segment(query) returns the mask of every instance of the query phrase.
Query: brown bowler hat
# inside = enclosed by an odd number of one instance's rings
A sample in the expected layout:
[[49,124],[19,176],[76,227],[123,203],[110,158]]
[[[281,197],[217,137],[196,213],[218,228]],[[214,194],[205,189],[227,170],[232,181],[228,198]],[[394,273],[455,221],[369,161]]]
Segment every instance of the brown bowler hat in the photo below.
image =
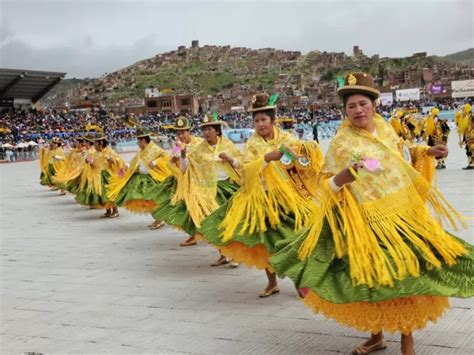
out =
[[252,106],[248,111],[250,112],[254,112],[270,110],[275,110],[277,107],[276,102],[278,98],[278,94],[274,94],[271,96],[267,93],[261,93],[254,95],[251,102]]
[[353,94],[365,94],[375,99],[376,99],[380,96],[380,92],[375,88],[373,78],[371,75],[361,72],[357,72],[355,73],[351,73],[346,76],[344,81],[344,85],[337,90],[338,96],[342,99],[348,95]]

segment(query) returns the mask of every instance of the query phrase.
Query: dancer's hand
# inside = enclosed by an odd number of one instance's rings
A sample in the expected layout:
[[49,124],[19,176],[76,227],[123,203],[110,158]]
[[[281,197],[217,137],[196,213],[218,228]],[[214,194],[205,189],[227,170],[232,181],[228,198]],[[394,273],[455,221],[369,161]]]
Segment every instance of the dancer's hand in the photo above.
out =
[[234,159],[226,154],[227,153],[220,153],[219,156],[219,158],[231,164],[233,163]]
[[171,160],[171,164],[172,162],[173,164],[177,162],[180,158],[176,156],[172,156]]
[[267,153],[264,157],[264,159],[267,163],[272,161],[276,161],[280,160],[283,155],[283,153],[278,150],[274,150],[274,151]]
[[[354,176],[349,167],[346,168],[342,169],[339,173],[334,176],[333,180],[335,184],[339,187],[343,187],[344,185],[352,182],[356,180],[356,176]],[[361,166],[357,164],[353,164],[352,168],[356,173]]]
[[429,148],[429,150],[427,152],[428,155],[433,156],[436,158],[443,158],[447,156],[448,154],[448,148],[444,145],[436,145],[436,146]]

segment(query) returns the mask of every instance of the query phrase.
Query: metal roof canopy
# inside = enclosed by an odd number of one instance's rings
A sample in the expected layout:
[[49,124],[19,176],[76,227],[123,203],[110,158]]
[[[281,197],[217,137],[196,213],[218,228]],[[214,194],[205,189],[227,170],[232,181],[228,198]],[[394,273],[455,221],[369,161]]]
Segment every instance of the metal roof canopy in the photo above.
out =
[[30,100],[34,104],[50,91],[55,86],[63,79],[66,73],[56,72],[15,69],[10,69],[0,68],[0,98],[5,97],[11,97],[15,99],[25,99]]

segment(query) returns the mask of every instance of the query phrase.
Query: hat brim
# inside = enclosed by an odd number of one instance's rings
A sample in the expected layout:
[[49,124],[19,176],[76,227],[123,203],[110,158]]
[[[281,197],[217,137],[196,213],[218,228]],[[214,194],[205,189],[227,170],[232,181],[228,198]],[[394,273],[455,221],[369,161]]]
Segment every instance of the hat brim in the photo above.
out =
[[187,127],[173,127],[174,132],[175,131],[178,131],[191,130],[191,127],[189,126],[185,126]]
[[276,110],[277,106],[275,105],[271,106],[267,106],[256,108],[252,108],[247,111],[249,112],[255,112],[271,110]]
[[93,140],[97,142],[98,141],[104,140],[107,140],[107,137],[98,137],[100,138],[96,138]]
[[214,121],[203,123],[200,124],[200,127],[213,126],[221,126],[225,123],[224,122],[219,120],[220,121]]
[[141,135],[137,135],[136,138],[140,138],[151,137],[151,134],[145,134]]
[[377,90],[373,88],[367,86],[357,85],[347,85],[338,89],[337,92],[338,96],[342,99],[348,95],[355,94],[365,94],[377,100],[380,96],[380,92]]

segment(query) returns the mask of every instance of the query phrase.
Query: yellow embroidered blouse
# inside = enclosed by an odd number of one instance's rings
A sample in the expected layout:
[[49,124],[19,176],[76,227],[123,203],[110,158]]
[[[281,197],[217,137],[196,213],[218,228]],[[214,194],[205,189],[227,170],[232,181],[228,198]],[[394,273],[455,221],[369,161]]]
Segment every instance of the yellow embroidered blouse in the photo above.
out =
[[218,172],[221,168],[233,182],[240,183],[240,177],[239,173],[232,165],[227,162],[222,161],[219,157],[220,153],[224,153],[239,161],[241,153],[230,140],[225,137],[220,137],[216,146],[212,146],[204,140],[194,148],[187,156],[188,164],[187,168],[183,175],[183,179],[179,182],[177,190],[172,202],[175,203],[181,199],[185,201],[189,213],[195,225],[199,227],[202,220],[220,206],[216,202],[218,176]]

